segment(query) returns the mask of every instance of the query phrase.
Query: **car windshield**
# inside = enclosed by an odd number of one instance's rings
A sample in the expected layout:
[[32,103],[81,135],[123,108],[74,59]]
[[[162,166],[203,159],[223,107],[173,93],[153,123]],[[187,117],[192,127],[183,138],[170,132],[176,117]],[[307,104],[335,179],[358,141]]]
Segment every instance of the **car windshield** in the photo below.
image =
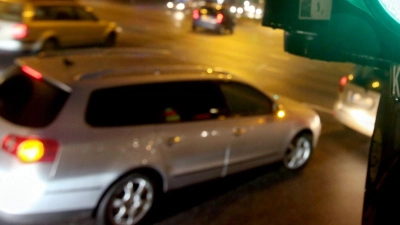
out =
[[21,71],[19,67],[15,67],[3,75],[5,79],[0,85],[0,116],[10,122],[20,125],[30,127],[43,127],[48,125],[53,121],[60,111],[66,100],[69,95],[68,93],[46,82],[28,76]]
[[0,19],[5,20],[18,22],[22,20],[22,15],[23,5],[15,3],[4,2],[0,2]]

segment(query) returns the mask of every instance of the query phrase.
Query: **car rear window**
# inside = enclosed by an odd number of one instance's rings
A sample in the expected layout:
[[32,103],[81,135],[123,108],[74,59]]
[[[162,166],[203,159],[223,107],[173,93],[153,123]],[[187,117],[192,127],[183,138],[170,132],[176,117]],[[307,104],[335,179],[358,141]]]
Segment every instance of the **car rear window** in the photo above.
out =
[[22,4],[7,2],[0,2],[0,19],[5,20],[18,22],[22,21],[22,16],[23,6]]
[[378,87],[373,87],[372,84],[376,82],[382,83],[383,80],[388,79],[388,74],[389,74],[387,70],[377,68],[362,66],[358,66],[360,67],[356,67],[354,74],[353,72],[354,77],[355,78],[349,82],[351,82],[366,89],[371,90],[375,90],[380,91],[381,89],[381,85]]
[[56,118],[69,95],[70,94],[41,79],[36,79],[23,73],[19,67],[14,67],[3,75],[5,80],[0,84],[0,116],[4,119],[15,124],[30,127],[44,127],[48,125]]
[[202,15],[215,16],[217,15],[218,11],[217,9],[209,7],[202,7],[200,10],[200,12]]

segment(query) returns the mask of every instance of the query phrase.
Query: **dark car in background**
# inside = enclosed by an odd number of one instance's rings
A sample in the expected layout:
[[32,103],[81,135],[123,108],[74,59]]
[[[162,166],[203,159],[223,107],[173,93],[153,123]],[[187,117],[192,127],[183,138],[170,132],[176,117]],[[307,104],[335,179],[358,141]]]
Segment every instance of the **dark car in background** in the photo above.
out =
[[381,84],[383,79],[388,79],[388,72],[378,68],[357,65],[349,74],[342,77],[340,81],[340,89],[337,101],[334,106],[334,116],[339,122],[352,129],[367,136],[372,136],[373,131],[382,88]]
[[220,34],[224,34],[228,31],[233,34],[236,21],[234,14],[232,14],[229,7],[225,5],[211,3],[196,9],[192,11],[192,28],[194,32],[198,28],[203,28],[209,30],[214,30]]

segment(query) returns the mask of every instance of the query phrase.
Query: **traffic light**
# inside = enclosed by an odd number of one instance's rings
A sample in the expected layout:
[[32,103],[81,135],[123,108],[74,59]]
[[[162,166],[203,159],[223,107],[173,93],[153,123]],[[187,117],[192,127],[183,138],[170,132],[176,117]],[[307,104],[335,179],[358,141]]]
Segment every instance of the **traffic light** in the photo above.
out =
[[329,61],[350,62],[361,64],[375,65],[382,62],[395,61],[400,62],[400,46],[393,43],[399,43],[400,39],[400,0],[265,0],[265,13],[263,19],[262,24],[269,27],[283,29],[285,30],[284,44],[284,49],[290,53],[310,58]]

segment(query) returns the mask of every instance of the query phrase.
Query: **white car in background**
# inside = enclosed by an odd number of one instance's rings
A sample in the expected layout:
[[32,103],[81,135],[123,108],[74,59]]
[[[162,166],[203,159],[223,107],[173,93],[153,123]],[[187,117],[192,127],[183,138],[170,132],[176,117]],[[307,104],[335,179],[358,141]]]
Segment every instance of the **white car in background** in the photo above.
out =
[[342,77],[340,81],[340,89],[337,101],[335,103],[333,109],[333,115],[337,120],[346,126],[358,132],[367,136],[372,136],[373,131],[380,98],[381,86],[381,80],[388,79],[388,71],[377,68],[357,65],[349,74]]

